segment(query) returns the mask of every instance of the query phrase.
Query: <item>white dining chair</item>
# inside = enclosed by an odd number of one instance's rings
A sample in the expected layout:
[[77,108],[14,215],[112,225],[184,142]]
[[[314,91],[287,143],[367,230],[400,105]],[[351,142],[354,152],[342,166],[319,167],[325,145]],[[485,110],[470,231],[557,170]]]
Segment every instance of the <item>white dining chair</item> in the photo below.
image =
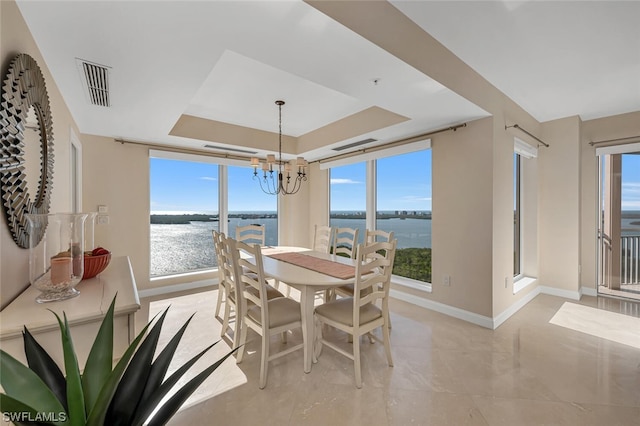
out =
[[276,353],[270,353],[270,340],[273,335],[283,335],[283,343],[287,343],[284,337],[289,330],[302,327],[301,311],[300,304],[295,300],[285,297],[269,299],[267,293],[267,286],[264,271],[261,249],[259,245],[249,245],[245,243],[235,241],[233,253],[235,269],[237,280],[242,286],[242,296],[239,300],[241,305],[240,311],[243,315],[240,324],[240,335],[239,344],[241,345],[236,362],[241,363],[246,350],[247,333],[250,328],[260,335],[262,340],[261,349],[260,377],[259,384],[260,389],[264,389],[267,383],[268,370],[269,362],[299,349],[303,349],[303,343],[291,346],[286,349]]
[[338,227],[333,229],[333,254],[345,256],[351,258],[355,257],[358,242],[359,230],[358,228]]
[[216,262],[218,266],[218,292],[215,311],[215,317],[219,317],[221,307],[224,300],[226,296],[226,291],[224,283],[224,279],[223,270],[220,265],[224,262],[221,257],[221,252],[222,247],[221,245],[224,234],[214,229],[212,232],[214,247],[216,258]]
[[250,225],[240,226],[236,227],[235,238],[238,242],[239,241],[251,244],[254,243],[264,246],[265,244],[265,225],[251,224]]
[[[240,226],[236,227],[236,241],[243,242],[249,244],[258,244],[264,247],[266,236],[265,225],[252,224],[250,225]],[[273,286],[280,291],[281,289],[281,285],[284,285],[283,291],[288,298],[290,295],[290,287],[283,283],[272,280]]]
[[321,225],[315,225],[314,229],[313,250],[318,251],[324,253],[330,253],[332,246],[333,232],[333,228],[329,226]]
[[[316,349],[313,354],[315,362],[322,349],[323,344],[354,361],[355,383],[357,388],[362,388],[360,344],[360,336],[369,335],[377,340],[381,340],[371,332],[378,327],[382,327],[383,341],[389,367],[393,365],[390,346],[389,319],[389,311],[388,304],[390,284],[390,276],[395,256],[397,240],[390,242],[381,242],[367,245],[363,244],[358,245],[357,252],[356,277],[354,287],[354,293],[352,297],[342,298],[319,305],[315,309],[314,317],[316,322]],[[323,335],[323,325],[333,327],[352,336],[352,352],[350,353],[337,344],[325,339]],[[383,252],[385,256],[373,258],[369,255],[374,252]],[[381,307],[377,306],[377,301],[381,301]]]
[[[332,254],[343,256],[350,258],[354,258],[356,254],[356,250],[358,242],[359,230],[358,228],[336,227],[333,230],[333,237]],[[336,297],[336,293],[340,291],[340,288],[325,290],[325,300],[334,300]],[[353,287],[351,284],[351,292]]]
[[[238,287],[243,285],[236,279],[235,265],[232,251],[236,249],[233,244],[235,240],[222,234],[218,233],[220,235],[214,235],[214,241],[217,239],[216,253],[218,253],[218,267],[220,283],[219,287],[224,293],[224,309],[222,322],[221,337],[224,337],[229,331],[233,331],[233,337],[234,347],[238,346],[240,326],[242,318],[241,304],[237,301],[242,294],[239,290]],[[267,283],[265,283],[266,294],[268,299],[273,299],[284,296],[281,292]],[[235,321],[232,328],[230,320],[232,310],[235,315]]]
[[[367,229],[365,232],[365,244],[372,244],[378,242],[389,242],[394,240],[394,231],[387,232],[380,230],[371,230]],[[353,296],[354,286],[353,284],[348,284],[334,289],[334,296],[349,297]],[[369,258],[375,258],[384,257],[384,252],[372,252],[368,254]],[[392,329],[392,323],[389,317],[389,329]],[[370,335],[369,338],[370,342],[373,343],[373,339]],[[391,273],[389,276],[389,282],[391,279]]]
[[[388,232],[377,230],[371,230],[367,229],[365,232],[365,244],[372,244],[378,242],[388,242],[394,239],[394,231]],[[348,297],[353,295],[354,288],[353,284],[348,284],[334,289],[335,295],[339,296]],[[370,258],[380,257],[384,257],[384,254],[373,252],[368,254]]]
[[[221,233],[214,231],[214,240],[216,243],[216,252],[218,261],[219,285],[218,302],[221,300],[220,294],[224,293],[224,304],[223,321],[221,331],[221,337],[225,336],[229,330],[233,330],[233,339],[234,347],[237,347],[238,341],[238,323],[241,319],[238,313],[238,309],[236,293],[236,287],[232,255],[228,237]],[[235,327],[232,329],[230,325],[231,310],[235,312]]]
[[388,242],[394,239],[394,231],[387,232],[380,230],[375,230],[365,229],[365,243],[384,242]]

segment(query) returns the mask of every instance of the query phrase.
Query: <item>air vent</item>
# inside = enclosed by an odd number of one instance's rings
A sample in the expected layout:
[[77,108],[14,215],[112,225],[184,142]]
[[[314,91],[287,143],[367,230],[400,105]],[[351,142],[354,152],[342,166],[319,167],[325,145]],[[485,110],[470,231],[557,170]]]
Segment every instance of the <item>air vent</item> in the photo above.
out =
[[90,103],[99,106],[110,107],[109,78],[109,67],[89,62],[81,59],[77,59],[78,66],[81,74],[84,87]]
[[355,142],[345,145],[338,147],[332,149],[335,151],[340,151],[351,148],[366,144],[377,141],[377,140],[372,138],[368,138],[360,141]]
[[205,148],[218,150],[236,152],[250,154],[257,154],[257,152],[256,151],[244,150],[245,149],[232,148],[221,146],[217,146],[208,144],[203,146]]

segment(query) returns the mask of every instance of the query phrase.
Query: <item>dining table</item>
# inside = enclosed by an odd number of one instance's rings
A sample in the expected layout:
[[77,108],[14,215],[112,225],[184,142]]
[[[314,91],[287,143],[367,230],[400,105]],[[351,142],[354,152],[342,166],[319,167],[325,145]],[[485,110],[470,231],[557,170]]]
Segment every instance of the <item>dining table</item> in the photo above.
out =
[[315,297],[318,292],[356,282],[355,281],[355,260],[341,256],[334,255],[312,250],[308,248],[289,246],[266,246],[262,248],[263,266],[266,277],[271,278],[288,285],[300,291],[300,299],[303,341],[304,371],[308,374],[311,370],[314,345],[314,319]]

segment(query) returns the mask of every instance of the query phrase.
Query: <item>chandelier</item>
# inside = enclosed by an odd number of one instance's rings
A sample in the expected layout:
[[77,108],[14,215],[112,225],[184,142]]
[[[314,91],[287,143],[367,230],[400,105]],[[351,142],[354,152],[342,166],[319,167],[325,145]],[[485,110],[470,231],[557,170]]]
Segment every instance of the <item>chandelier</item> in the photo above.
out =
[[[309,164],[302,156],[288,162],[282,160],[282,106],[286,103],[280,99],[275,102],[279,109],[279,148],[278,157],[277,161],[274,154],[268,154],[266,160],[261,161],[255,157],[251,158],[251,165],[253,168],[253,179],[258,181],[263,192],[272,195],[282,194],[284,195],[295,194],[300,190],[302,181],[307,181],[306,168]],[[258,176],[258,167],[261,167],[262,172],[262,176]]]

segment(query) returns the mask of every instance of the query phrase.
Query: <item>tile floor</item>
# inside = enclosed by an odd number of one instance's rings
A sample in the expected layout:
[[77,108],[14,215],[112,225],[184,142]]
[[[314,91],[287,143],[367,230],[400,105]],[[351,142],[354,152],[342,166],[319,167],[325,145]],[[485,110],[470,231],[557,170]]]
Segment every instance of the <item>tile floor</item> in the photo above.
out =
[[[259,359],[259,339],[249,343],[244,361],[238,366],[248,381],[183,410],[170,421],[171,425],[374,425],[630,425],[640,425],[640,349],[550,324],[550,320],[567,299],[541,294],[496,330],[490,330],[397,300],[391,302],[393,331],[391,335],[394,366],[388,368],[382,344],[363,342],[363,389],[354,387],[352,361],[326,348],[309,374],[303,373],[301,352],[296,352],[270,363],[268,386],[263,390],[258,389]],[[579,304],[640,316],[640,304],[617,299],[585,296]],[[209,292],[207,297],[200,297],[213,307],[215,292]],[[288,340],[293,343],[301,339],[297,331]],[[276,350],[281,343],[275,338],[271,347]],[[346,341],[346,337],[334,331],[334,337]]]

